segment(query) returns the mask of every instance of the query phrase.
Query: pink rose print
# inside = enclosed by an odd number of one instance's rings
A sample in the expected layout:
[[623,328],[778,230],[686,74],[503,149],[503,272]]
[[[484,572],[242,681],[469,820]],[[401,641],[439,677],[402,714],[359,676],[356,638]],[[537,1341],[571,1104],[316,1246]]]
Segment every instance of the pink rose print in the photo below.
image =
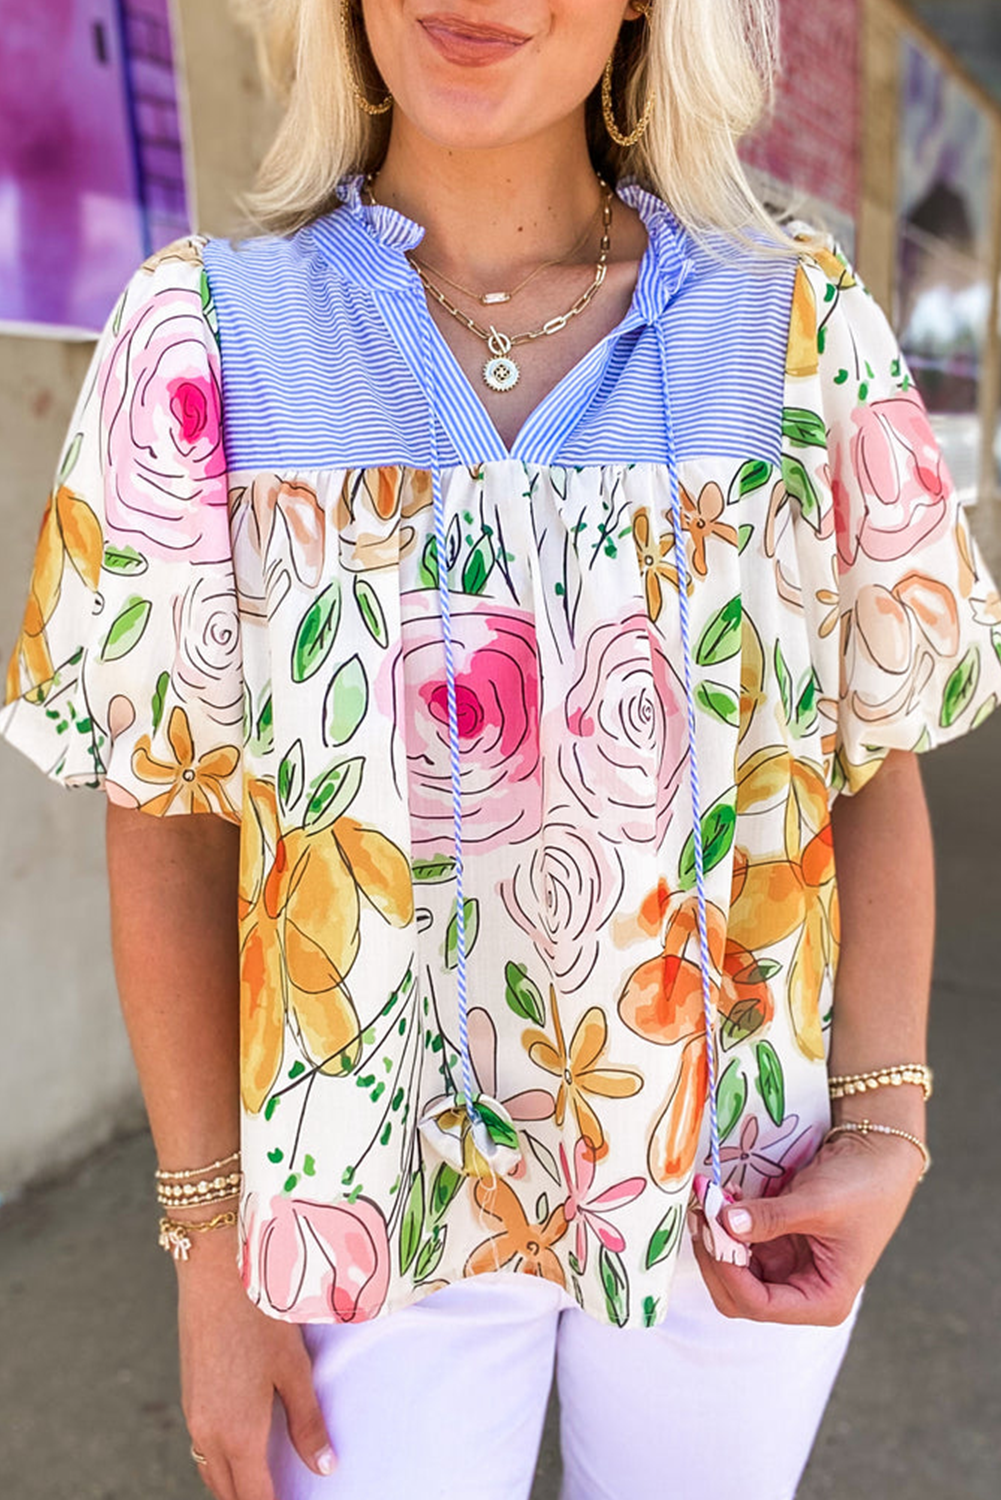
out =
[[898,560],[936,537],[948,521],[951,480],[921,398],[913,392],[859,406],[851,413],[855,431],[850,440],[850,465],[859,494],[850,489],[845,477],[848,464],[836,431],[830,433],[833,487],[839,556],[844,567],[854,562],[860,550],[875,561]]
[[625,1237],[606,1217],[607,1213],[624,1206],[638,1198],[645,1188],[646,1178],[638,1176],[624,1180],[592,1197],[588,1197],[595,1175],[595,1153],[589,1142],[581,1136],[575,1144],[572,1172],[562,1141],[559,1145],[560,1164],[569,1195],[563,1206],[566,1222],[577,1224],[574,1254],[582,1274],[586,1267],[588,1250],[587,1229],[591,1231],[605,1248],[620,1254],[626,1247]]
[[[534,624],[528,613],[457,600],[451,609],[462,786],[463,829],[466,852],[475,853],[532,837],[539,828],[541,779],[538,737],[539,672]],[[451,848],[453,824],[445,668],[437,596],[424,590],[402,594],[401,648],[376,687],[402,733],[406,754],[413,847]]]
[[623,871],[617,851],[581,828],[568,809],[556,809],[549,816],[528,862],[519,865],[511,879],[502,881],[497,889],[510,915],[530,937],[565,994],[578,990],[587,980],[597,962],[601,929],[617,908],[623,889]]
[[135,546],[148,555],[164,558],[182,557],[202,564],[226,560],[230,554],[227,514],[226,464],[222,439],[219,354],[208,341],[198,293],[193,290],[169,289],[142,305],[114,342],[100,375],[107,539]]
[[662,843],[680,783],[687,746],[683,711],[684,693],[657,632],[644,612],[637,612],[622,620],[597,627],[585,642],[578,677],[567,694],[559,728],[558,766],[563,779],[597,831],[615,843],[625,841]]
[[248,1288],[258,1279],[268,1308],[281,1315],[293,1313],[297,1321],[361,1322],[375,1317],[383,1305],[390,1277],[390,1254],[385,1220],[376,1206],[362,1196],[353,1203],[323,1204],[280,1194],[271,1199],[268,1218],[260,1218],[254,1194],[249,1200],[244,1215],[243,1283]]

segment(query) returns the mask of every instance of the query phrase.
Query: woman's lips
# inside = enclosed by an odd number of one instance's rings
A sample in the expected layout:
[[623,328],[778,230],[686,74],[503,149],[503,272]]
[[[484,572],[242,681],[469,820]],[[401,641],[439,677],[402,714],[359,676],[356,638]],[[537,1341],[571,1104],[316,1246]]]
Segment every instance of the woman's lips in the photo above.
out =
[[463,66],[485,66],[513,55],[530,39],[526,35],[503,28],[472,23],[446,15],[434,15],[421,18],[419,23],[433,46],[447,61]]

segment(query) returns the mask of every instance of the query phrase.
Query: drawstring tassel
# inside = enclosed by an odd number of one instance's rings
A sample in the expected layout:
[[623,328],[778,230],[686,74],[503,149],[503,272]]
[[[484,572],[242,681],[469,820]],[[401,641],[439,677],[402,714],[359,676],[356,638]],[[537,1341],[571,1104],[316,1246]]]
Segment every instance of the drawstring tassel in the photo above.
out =
[[[476,1090],[469,1045],[460,753],[457,718],[455,667],[452,637],[445,520],[433,398],[429,396],[430,445],[437,581],[445,664],[448,735],[449,741],[455,870],[456,978],[461,1088],[430,1102],[417,1126],[426,1142],[456,1170],[475,1177],[505,1176],[516,1170],[522,1158],[518,1134],[508,1113],[498,1101]],[[425,354],[429,393],[433,392],[433,359],[426,337]]]
[[508,1112],[496,1099],[481,1093],[473,1100],[475,1113],[466,1110],[462,1091],[441,1096],[430,1101],[417,1125],[426,1143],[454,1169],[471,1177],[489,1178],[510,1175],[516,1171],[522,1159],[518,1133]]
[[693,1228],[701,1217],[703,1243],[714,1259],[747,1266],[750,1253],[727,1233],[721,1215],[730,1197],[722,1186],[716,1092],[715,1012],[710,985],[710,957],[707,932],[706,895],[698,768],[690,620],[688,594],[688,571],[679,482],[675,458],[664,326],[661,322],[658,327],[664,397],[667,461],[679,603],[679,624],[681,637],[689,751],[689,774],[701,988],[706,1038],[708,1076],[707,1107],[709,1112],[711,1177],[695,1176],[693,1183],[693,1201],[688,1218]]

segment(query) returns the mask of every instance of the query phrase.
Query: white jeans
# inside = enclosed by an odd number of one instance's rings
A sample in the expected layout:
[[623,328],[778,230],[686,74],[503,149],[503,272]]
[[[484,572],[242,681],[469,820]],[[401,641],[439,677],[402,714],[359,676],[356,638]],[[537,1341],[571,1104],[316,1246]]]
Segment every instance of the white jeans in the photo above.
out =
[[602,1327],[555,1284],[524,1275],[488,1272],[432,1293],[415,1305],[359,1326],[307,1325],[303,1331],[314,1362],[314,1378],[339,1464],[327,1480],[311,1474],[291,1448],[277,1402],[270,1457],[278,1500],[528,1500],[554,1366],[559,1389],[564,1477],[560,1500],[788,1500],[794,1495],[859,1308],[838,1328],[772,1325],[725,1318],[715,1310],[686,1241],[664,1323],[654,1330]]

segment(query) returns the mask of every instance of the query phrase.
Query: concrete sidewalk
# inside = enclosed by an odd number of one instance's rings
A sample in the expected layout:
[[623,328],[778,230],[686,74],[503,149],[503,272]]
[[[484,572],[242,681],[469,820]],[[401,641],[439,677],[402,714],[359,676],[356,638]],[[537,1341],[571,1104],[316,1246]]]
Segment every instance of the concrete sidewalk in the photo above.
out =
[[[996,1500],[1001,1459],[1001,1383],[997,1352],[1001,1323],[997,1244],[1001,1241],[1001,1199],[993,1150],[1001,1117],[997,1078],[1001,1044],[1001,718],[1000,713],[978,732],[923,761],[938,845],[939,932],[931,1057],[938,1077],[930,1130],[935,1166],[876,1273],[798,1500],[864,1495],[879,1500]],[[194,1500],[205,1493],[194,1475],[178,1404],[172,1269],[156,1245],[149,1181],[154,1162],[149,1138],[143,1134],[111,1145],[62,1181],[33,1191],[0,1211],[0,1470],[3,1495],[11,1500]],[[533,1500],[555,1500],[560,1475],[551,1414]],[[729,1413],[714,1414],[721,1439],[735,1430]],[[776,1421],[762,1396],[760,1421]]]

